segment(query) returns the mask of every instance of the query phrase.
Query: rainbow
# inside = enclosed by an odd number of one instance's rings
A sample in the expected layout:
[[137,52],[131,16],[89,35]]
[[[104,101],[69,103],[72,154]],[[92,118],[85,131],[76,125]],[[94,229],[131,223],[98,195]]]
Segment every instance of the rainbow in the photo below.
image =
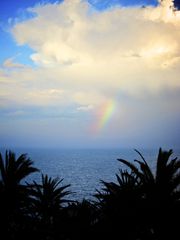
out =
[[100,129],[102,129],[110,120],[115,110],[116,106],[116,102],[114,100],[110,100],[103,106],[102,111],[101,118],[99,120],[99,124],[98,122],[99,128]]
[[96,123],[93,127],[93,132],[97,132],[96,133],[102,130],[108,123],[111,119],[115,111],[117,105],[115,100],[111,99],[112,100],[109,100],[104,104],[101,106],[100,107],[100,111],[97,112],[96,117]]

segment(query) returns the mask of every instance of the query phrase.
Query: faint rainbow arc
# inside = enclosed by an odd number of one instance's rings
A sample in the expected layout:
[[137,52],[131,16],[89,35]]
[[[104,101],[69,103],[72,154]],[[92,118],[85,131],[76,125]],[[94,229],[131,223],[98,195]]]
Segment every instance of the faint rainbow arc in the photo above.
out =
[[103,127],[104,129],[105,127],[109,122],[112,118],[113,114],[114,114],[117,107],[117,103],[116,100],[112,99],[111,99],[106,102],[106,103],[101,106],[100,105],[100,110],[97,112],[96,117],[96,122],[93,127],[93,132],[99,133],[98,132],[102,131]]

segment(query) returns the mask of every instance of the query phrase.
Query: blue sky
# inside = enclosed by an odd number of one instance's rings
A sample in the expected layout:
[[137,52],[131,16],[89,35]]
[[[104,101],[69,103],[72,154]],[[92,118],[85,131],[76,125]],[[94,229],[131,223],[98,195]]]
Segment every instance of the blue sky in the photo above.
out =
[[2,0],[0,4],[0,109],[0,145],[7,147],[13,146],[46,147],[130,147],[179,147],[179,122],[180,118],[179,99],[180,86],[179,81],[180,37],[177,33],[180,26],[180,13],[177,9],[179,1],[164,0],[161,4],[154,0],[129,0],[91,0],[87,1],[69,0],[64,1]]

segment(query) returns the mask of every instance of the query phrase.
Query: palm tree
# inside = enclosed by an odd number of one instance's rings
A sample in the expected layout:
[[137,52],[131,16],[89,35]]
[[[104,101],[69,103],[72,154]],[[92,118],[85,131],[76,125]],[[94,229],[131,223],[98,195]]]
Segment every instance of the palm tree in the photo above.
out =
[[14,228],[19,219],[23,217],[26,206],[25,206],[28,201],[29,194],[27,185],[22,182],[27,176],[39,170],[33,166],[33,162],[28,158],[26,154],[22,154],[17,159],[14,153],[10,151],[6,151],[4,160],[0,152],[0,203],[1,221],[4,225],[4,229],[9,229],[6,231],[11,231],[10,229]]
[[142,160],[143,161],[135,160],[139,165],[140,169],[132,163],[126,160],[121,159],[117,159],[121,162],[130,168],[132,172],[136,175],[139,180],[144,188],[145,193],[147,197],[154,198],[157,200],[157,197],[161,202],[161,199],[168,200],[178,200],[179,198],[178,190],[180,185],[180,160],[177,159],[177,157],[169,161],[169,159],[173,152],[172,150],[167,151],[163,151],[160,147],[157,159],[155,174],[151,169],[142,155],[139,151],[135,150],[140,156]]
[[16,157],[14,153],[10,151],[6,151],[5,155],[5,159],[4,160],[0,152],[0,188],[1,194],[4,199],[4,203],[9,205],[8,206],[9,211],[15,210],[15,209],[22,199],[21,197],[26,195],[27,186],[22,183],[22,180],[29,175],[39,170],[31,165],[33,165],[33,163],[29,158],[28,159],[26,154],[24,154],[20,155],[16,160]]
[[121,162],[130,168],[131,170],[136,176],[141,184],[142,192],[142,197],[145,206],[144,217],[147,221],[149,227],[156,237],[158,239],[170,238],[171,239],[176,236],[176,232],[178,228],[176,220],[180,213],[180,193],[179,189],[180,185],[180,161],[176,158],[170,160],[170,156],[173,154],[173,150],[163,151],[160,147],[157,159],[156,167],[155,171],[152,170],[142,155],[139,151],[135,150],[141,157],[142,161],[136,160],[135,161],[140,166],[136,166],[136,165],[126,160],[118,159]]
[[54,239],[57,237],[62,237],[63,233],[63,229],[62,231],[64,213],[63,211],[65,204],[71,200],[65,199],[65,196],[69,195],[70,191],[65,190],[71,185],[58,186],[62,183],[63,179],[56,178],[52,178],[42,174],[41,177],[41,182],[40,184],[35,181],[31,184],[29,184],[31,195],[31,203],[29,207],[29,211],[33,220],[35,226],[34,230],[35,232],[35,236],[39,239]]
[[[122,239],[163,239],[168,236],[171,240],[175,234],[175,233],[178,228],[175,218],[180,212],[180,195],[179,191],[180,179],[180,161],[176,158],[169,161],[169,159],[172,153],[172,150],[166,151],[159,149],[159,153],[157,158],[156,171],[151,170],[147,162],[139,151],[135,150],[141,157],[142,161],[136,160],[135,161],[138,165],[132,163],[126,160],[118,159],[121,163],[125,164],[129,168],[126,170],[120,170],[120,173],[116,175],[117,181],[116,182],[109,182],[101,181],[104,186],[101,191],[98,191],[96,195],[101,215],[99,222],[100,235],[111,238],[115,237],[120,232]],[[167,221],[171,218],[171,222]]]
[[59,185],[63,180],[64,179],[54,178],[48,177],[48,175],[43,175],[42,173],[42,183],[38,184],[35,180],[32,185],[28,185],[31,187],[32,205],[33,210],[38,219],[43,221],[44,222],[52,222],[57,213],[62,209],[65,203],[69,202],[70,201],[64,198],[64,197],[70,194],[70,191],[64,191],[71,185],[66,185],[59,187]]
[[139,180],[136,175],[132,172],[128,172],[127,170],[120,170],[116,176],[117,182],[109,182],[101,181],[103,188],[94,195],[98,200],[97,204],[99,207],[100,212],[100,216],[99,221],[96,228],[100,229],[100,234],[99,238],[104,238],[108,236],[109,239],[114,239],[120,232],[122,239],[135,239],[137,233],[137,227],[136,223],[139,222],[140,213],[141,197],[142,196],[141,191],[141,185]]

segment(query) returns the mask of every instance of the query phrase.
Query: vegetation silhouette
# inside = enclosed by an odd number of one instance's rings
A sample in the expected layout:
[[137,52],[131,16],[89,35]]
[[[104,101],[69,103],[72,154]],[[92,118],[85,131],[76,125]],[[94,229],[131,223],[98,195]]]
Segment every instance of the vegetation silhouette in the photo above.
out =
[[17,231],[18,227],[23,220],[24,215],[26,210],[26,205],[29,201],[28,189],[26,185],[21,182],[26,178],[26,177],[34,172],[36,172],[39,170],[33,166],[33,162],[28,158],[26,154],[20,155],[17,159],[14,153],[10,151],[6,151],[4,160],[0,153],[0,211],[0,215],[2,226],[2,233],[4,230],[5,236],[10,236],[13,231]]
[[135,150],[141,157],[142,161],[136,160],[134,161],[139,164],[139,168],[131,162],[121,159],[117,159],[128,167],[130,171],[125,170],[125,171],[120,170],[120,174],[116,175],[117,179],[117,183],[102,181],[104,187],[101,192],[98,192],[96,196],[99,200],[99,204],[102,211],[102,216],[103,228],[107,231],[105,235],[116,236],[118,233],[118,225],[122,227],[121,235],[123,239],[149,239],[163,239],[169,237],[169,239],[177,239],[178,233],[178,225],[177,218],[180,212],[179,206],[180,194],[179,190],[180,178],[180,161],[176,158],[168,162],[169,158],[172,154],[172,150],[166,151],[162,151],[160,147],[157,161],[155,173],[151,170],[141,153]]
[[69,202],[69,200],[66,200],[64,197],[70,194],[70,191],[66,190],[70,185],[59,186],[62,183],[63,179],[47,177],[49,176],[41,174],[41,182],[40,184],[33,180],[33,184],[28,184],[30,190],[30,194],[31,202],[29,206],[29,211],[31,214],[33,221],[36,226],[35,231],[36,231],[36,235],[40,239],[46,239],[47,235],[49,239],[51,235],[52,240],[55,234],[56,235],[60,234],[57,227],[57,223],[61,222],[62,219],[60,218],[61,214],[62,209],[63,211],[64,204]]
[[140,181],[142,186],[143,196],[146,202],[146,211],[149,217],[149,223],[154,234],[158,238],[168,238],[166,237],[172,238],[172,233],[174,232],[174,238],[178,233],[173,231],[172,230],[177,222],[178,212],[176,206],[179,200],[179,193],[178,189],[180,181],[180,171],[179,173],[180,165],[180,161],[176,158],[169,161],[171,156],[173,152],[172,150],[164,151],[160,148],[157,160],[156,168],[154,173],[150,168],[142,155],[136,150],[139,154],[143,161],[134,160],[139,164],[140,170],[138,169],[132,164],[127,161],[123,160],[118,160],[128,166],[129,166],[132,171],[135,172]]
[[108,182],[101,180],[102,188],[94,193],[95,201],[84,199],[81,201],[74,201],[70,199],[71,194],[70,185],[62,185],[63,179],[49,177],[48,175],[41,174],[41,182],[34,181],[30,183],[24,181],[25,177],[39,170],[33,166],[33,162],[24,154],[20,155],[17,159],[14,153],[10,151],[6,151],[4,160],[0,153],[0,205],[1,233],[6,238],[11,240],[16,239],[62,240],[101,239],[146,240],[179,239],[179,224],[178,220],[180,212],[180,160],[176,158],[170,159],[173,150],[163,151],[160,147],[157,159],[155,169],[151,169],[147,162],[140,152],[135,150],[141,158],[133,163],[123,159],[117,160],[127,168],[119,169],[115,182]]
[[83,199],[81,202],[77,201],[70,203],[67,209],[67,213],[68,222],[67,227],[68,225],[68,232],[69,239],[79,240],[88,239],[94,239],[94,232],[93,234],[94,226],[98,218],[98,214],[96,206],[93,202],[89,201],[90,200]]

